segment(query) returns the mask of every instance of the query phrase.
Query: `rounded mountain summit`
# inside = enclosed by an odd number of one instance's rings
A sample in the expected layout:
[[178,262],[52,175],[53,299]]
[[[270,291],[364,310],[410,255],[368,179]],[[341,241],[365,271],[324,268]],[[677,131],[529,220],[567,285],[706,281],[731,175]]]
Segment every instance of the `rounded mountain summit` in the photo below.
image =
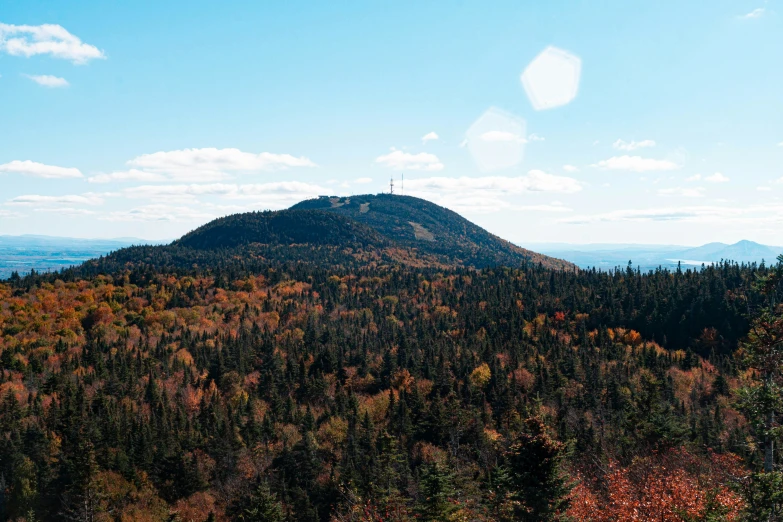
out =
[[549,268],[562,269],[575,268],[571,263],[523,249],[490,233],[456,213],[426,200],[410,196],[380,194],[345,197],[321,197],[303,201],[286,210],[237,214],[217,219],[193,231],[174,242],[173,246],[204,250],[241,248],[251,244],[264,245],[296,244],[323,247],[348,247],[409,252],[421,259],[434,260],[441,264],[482,268],[501,265],[516,266],[528,263],[541,264]]

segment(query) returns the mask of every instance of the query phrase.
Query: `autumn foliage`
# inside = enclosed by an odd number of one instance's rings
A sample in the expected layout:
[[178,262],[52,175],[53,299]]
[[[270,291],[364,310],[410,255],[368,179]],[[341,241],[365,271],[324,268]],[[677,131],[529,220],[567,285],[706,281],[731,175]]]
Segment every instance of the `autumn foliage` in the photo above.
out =
[[[181,273],[140,269],[82,279],[38,279],[0,285],[0,519],[89,520],[249,520],[258,513],[288,521],[518,520],[544,513],[545,520],[697,520],[715,514],[734,521],[744,505],[731,487],[744,468],[746,421],[734,408],[731,395],[744,378],[726,355],[695,354],[689,346],[665,346],[669,338],[649,336],[631,320],[639,306],[620,285],[646,286],[651,281],[620,273],[617,286],[590,287],[593,275],[584,275],[583,285],[567,286],[569,275],[532,267],[522,270],[423,270],[405,267],[329,270],[294,264],[269,266],[255,272]],[[700,342],[720,346],[720,334],[698,331]],[[681,324],[654,326],[682,339]],[[543,498],[541,475],[549,476]]]
[[739,520],[745,503],[736,491],[736,486],[744,470],[739,458],[732,455],[720,455],[710,452],[705,456],[697,456],[682,447],[635,458],[628,466],[622,466],[613,460],[598,477],[594,472],[586,472],[581,484],[575,489],[569,514],[578,520],[588,520],[597,522],[626,521],[655,521],[674,522],[697,520]]

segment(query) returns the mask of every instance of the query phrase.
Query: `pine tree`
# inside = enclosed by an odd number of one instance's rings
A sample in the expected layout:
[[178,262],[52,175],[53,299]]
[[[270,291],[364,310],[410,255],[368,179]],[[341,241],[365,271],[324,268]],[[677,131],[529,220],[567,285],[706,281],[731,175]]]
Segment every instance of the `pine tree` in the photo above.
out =
[[436,463],[425,465],[419,483],[420,504],[419,511],[422,520],[431,521],[438,521],[445,520],[449,513],[455,511],[455,506],[450,502],[454,494],[453,475],[444,464]]
[[505,456],[507,469],[509,496],[513,503],[513,520],[537,522],[565,520],[564,514],[569,504],[569,494],[573,486],[566,476],[563,467],[568,453],[566,445],[554,439],[547,433],[546,426],[539,417],[531,417],[525,421],[526,429],[511,445]]
[[[783,438],[783,427],[780,422],[780,417],[783,413],[783,306],[774,307],[774,303],[762,309],[753,320],[748,338],[741,345],[741,354],[747,367],[752,371],[752,382],[739,391],[739,405],[748,420],[760,451],[763,452],[761,470],[750,475],[743,488],[748,504],[748,512],[752,520],[783,520],[783,473],[779,462],[780,458],[775,456],[775,447]],[[777,268],[758,282],[760,289],[768,295],[780,284],[783,277],[783,256],[780,256]]]
[[282,504],[271,490],[267,482],[261,482],[249,496],[243,497],[230,509],[228,514],[235,520],[246,522],[282,522],[285,518]]

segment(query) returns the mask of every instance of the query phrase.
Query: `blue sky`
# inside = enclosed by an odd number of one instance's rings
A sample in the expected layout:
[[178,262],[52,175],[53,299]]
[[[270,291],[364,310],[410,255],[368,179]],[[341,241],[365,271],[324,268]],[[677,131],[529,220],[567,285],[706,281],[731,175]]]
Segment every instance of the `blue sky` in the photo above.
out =
[[[744,239],[783,245],[783,4],[778,0],[622,2],[597,1],[547,2],[222,2],[122,2],[6,0],[0,14],[0,234],[44,234],[83,237],[174,238],[216,216],[253,209],[282,208],[321,193],[348,195],[387,190],[389,177],[405,174],[406,191],[448,206],[495,233],[512,241],[626,242],[696,244]],[[548,87],[565,81],[579,93],[561,106],[539,110],[519,77],[550,46],[580,60],[578,83],[539,71],[533,80]],[[480,140],[497,137],[486,149]]]

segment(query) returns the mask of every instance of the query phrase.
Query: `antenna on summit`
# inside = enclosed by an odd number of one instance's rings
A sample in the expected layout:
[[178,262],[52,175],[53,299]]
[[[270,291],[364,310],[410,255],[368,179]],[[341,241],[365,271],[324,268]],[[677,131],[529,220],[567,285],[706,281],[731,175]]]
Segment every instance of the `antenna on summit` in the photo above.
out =
[[393,195],[394,193],[394,181],[393,176],[391,176],[390,181],[390,194]]

